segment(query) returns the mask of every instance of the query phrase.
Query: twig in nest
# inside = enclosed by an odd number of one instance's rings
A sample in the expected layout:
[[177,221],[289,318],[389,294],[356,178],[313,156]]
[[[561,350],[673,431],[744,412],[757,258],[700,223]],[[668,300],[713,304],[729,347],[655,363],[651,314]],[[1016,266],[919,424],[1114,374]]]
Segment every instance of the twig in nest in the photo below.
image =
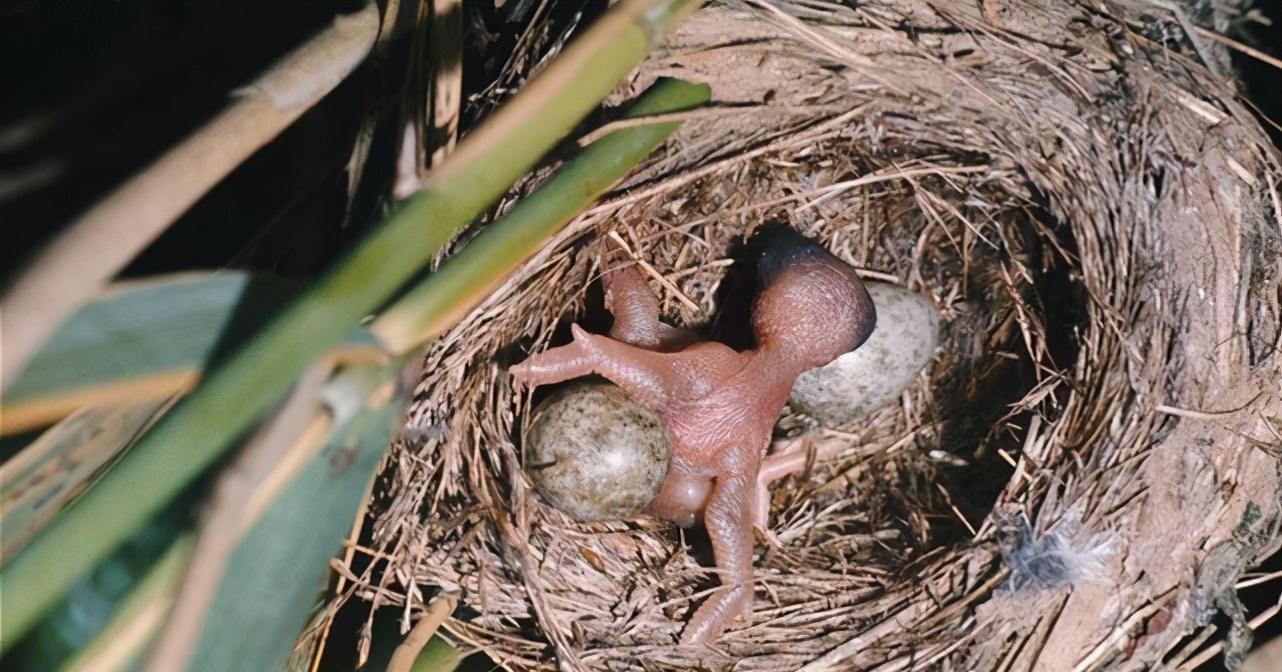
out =
[[[1178,668],[1176,672],[1192,672],[1208,661],[1222,650],[1224,645],[1224,640],[1220,640]],[[1282,611],[1282,596],[1280,596],[1278,602],[1258,615],[1247,623],[1252,630],[1257,630],[1266,622]]]
[[[731,211],[718,213],[718,217],[730,214],[737,215],[766,209],[818,195],[816,200],[798,206],[796,210],[800,212],[819,202],[855,188],[902,179],[909,180],[916,177],[934,175],[983,173],[992,169],[990,164],[969,166],[936,166],[905,170],[895,167],[898,172],[894,173],[883,170],[849,180],[838,182],[813,189],[792,193],[785,196],[758,202]],[[691,222],[685,226],[699,225],[710,221],[713,217],[706,217]]]
[[1233,588],[1240,590],[1244,588],[1268,582],[1277,579],[1282,578],[1282,571],[1278,571],[1238,582]]
[[848,640],[800,668],[799,672],[819,672],[834,669],[841,663],[891,632],[910,629],[922,618],[930,602],[918,602],[908,606],[869,629]]
[[801,106],[765,105],[757,104],[739,104],[731,105],[723,104],[702,107],[698,109],[621,119],[609,122],[579,138],[575,143],[580,147],[586,146],[615,131],[639,126],[741,115],[770,113],[792,115],[804,113],[837,112],[842,111],[831,105]]
[[698,313],[702,312],[701,307],[686,295],[673,283],[661,274],[651,265],[637,256],[620,235],[615,231],[610,231],[608,235],[615,243],[645,271],[653,277],[672,293],[679,300],[690,309]]
[[[347,539],[344,544],[345,549],[342,557],[333,559],[330,563],[341,565],[344,571],[338,572],[339,578],[333,593],[342,594],[349,584],[349,576],[354,576],[350,570],[356,552],[360,551],[376,559],[381,554],[362,547],[357,543],[368,512],[374,485],[379,477],[377,471],[371,478],[361,499],[361,503],[353,520]],[[318,644],[315,648],[310,667],[308,672],[318,672],[329,636],[337,613],[337,609],[328,609],[321,620]]]
[[422,619],[414,626],[401,644],[397,646],[387,667],[387,672],[409,672],[423,649],[435,634],[443,622],[453,613],[458,601],[458,595],[454,593],[444,593],[434,598]]
[[637,189],[603,201],[593,211],[611,211],[628,204],[638,202],[666,192],[670,192],[705,177],[727,170],[731,167],[748,161],[759,156],[808,142],[814,142],[839,133],[846,124],[867,111],[868,105],[861,105],[821,123],[811,130],[777,138],[761,146],[699,167],[670,177],[650,186]]
[[1274,67],[1282,71],[1282,60],[1253,48],[1247,45],[1215,32],[1199,27],[1193,27],[1195,33]]
[[904,288],[905,284],[897,275],[865,268],[855,267],[855,271],[858,276],[863,279],[871,279],[899,286]]
[[1146,606],[1135,611],[1126,621],[1112,629],[1112,634],[1099,644],[1072,668],[1072,672],[1084,672],[1090,669],[1104,656],[1116,650],[1137,627],[1155,613],[1164,608],[1168,608],[1172,591],[1168,591],[1162,595],[1156,598]]
[[946,488],[941,484],[936,483],[936,486],[943,497],[946,503],[959,521],[963,524],[970,533],[972,538],[978,536],[976,528],[971,524],[954,503]]
[[724,106],[707,107],[693,110],[621,119],[607,123],[576,140],[578,146],[584,147],[615,131],[642,126],[699,119],[716,118],[732,115],[758,113],[764,110],[766,106],[751,105],[734,107]]
[[1178,102],[1195,114],[1214,126],[1218,126],[1225,122],[1227,118],[1222,112],[1215,107],[1178,86],[1174,86],[1175,96]]
[[1244,404],[1236,408],[1219,411],[1206,411],[1185,409],[1167,405],[1158,405],[1154,410],[1161,413],[1187,418],[1212,420],[1230,416],[1240,412],[1252,406],[1263,394],[1261,391],[1250,400]]

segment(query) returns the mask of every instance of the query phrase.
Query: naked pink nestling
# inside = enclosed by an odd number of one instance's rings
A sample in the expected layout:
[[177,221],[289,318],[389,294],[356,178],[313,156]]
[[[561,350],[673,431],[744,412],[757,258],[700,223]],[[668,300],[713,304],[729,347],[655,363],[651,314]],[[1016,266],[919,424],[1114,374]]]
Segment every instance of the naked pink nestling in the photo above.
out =
[[[608,336],[590,334],[574,324],[573,342],[533,356],[510,370],[517,381],[539,386],[597,373],[622,388],[635,402],[654,411],[662,420],[672,451],[668,475],[647,512],[689,526],[702,519],[711,540],[722,586],[698,608],[682,633],[683,643],[714,641],[737,616],[751,614],[754,523],[763,524],[766,484],[759,476],[772,431],[797,376],[860,346],[876,325],[872,300],[854,270],[817,243],[789,229],[776,234],[757,264],[762,289],[753,305],[751,319],[756,348],[740,352],[718,342],[700,341],[690,333],[660,323],[658,302],[635,266],[616,271],[606,277],[606,304],[616,320]],[[780,469],[766,469],[772,479],[781,476]]]

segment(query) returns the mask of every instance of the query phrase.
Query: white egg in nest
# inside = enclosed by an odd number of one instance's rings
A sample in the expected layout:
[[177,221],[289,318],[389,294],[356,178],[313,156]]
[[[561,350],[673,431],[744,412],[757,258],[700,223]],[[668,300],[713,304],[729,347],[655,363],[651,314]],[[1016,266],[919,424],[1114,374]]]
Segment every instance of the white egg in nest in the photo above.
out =
[[525,468],[538,491],[551,505],[579,521],[616,520],[637,517],[657,495],[669,470],[670,450],[665,431],[657,416],[630,400],[621,388],[602,382],[579,382],[561,388],[537,405],[527,426],[525,442]]
[[919,294],[898,286],[882,283],[866,283],[876,310],[876,326],[871,336],[863,345],[824,366],[803,373],[796,380],[789,399],[789,406],[814,418],[826,426],[835,427],[845,426],[895,401],[931,360],[939,343],[940,315],[931,302]]

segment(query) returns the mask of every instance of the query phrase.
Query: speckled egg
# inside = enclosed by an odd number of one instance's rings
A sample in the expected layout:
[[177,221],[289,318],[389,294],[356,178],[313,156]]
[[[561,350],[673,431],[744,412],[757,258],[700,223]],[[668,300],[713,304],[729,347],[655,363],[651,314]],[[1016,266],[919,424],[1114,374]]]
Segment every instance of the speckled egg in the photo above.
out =
[[527,471],[540,494],[553,506],[580,521],[614,520],[636,516],[657,496],[668,470],[670,450],[664,429],[656,415],[631,401],[621,389],[609,383],[574,383],[557,391],[537,406],[527,427],[525,458]]
[[867,283],[867,287],[876,308],[876,327],[869,339],[859,348],[842,356],[825,366],[803,373],[795,382],[789,401],[790,407],[810,415],[825,425],[836,427],[846,425],[896,400],[930,361],[939,342],[940,315],[927,299],[902,287],[881,283]]

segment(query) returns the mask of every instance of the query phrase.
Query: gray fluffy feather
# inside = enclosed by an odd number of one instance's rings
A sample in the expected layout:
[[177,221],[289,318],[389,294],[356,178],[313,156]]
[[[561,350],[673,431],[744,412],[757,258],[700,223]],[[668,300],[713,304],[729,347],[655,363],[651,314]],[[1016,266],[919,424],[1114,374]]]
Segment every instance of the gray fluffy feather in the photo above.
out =
[[1006,592],[1036,591],[1071,586],[1099,576],[1114,551],[1116,538],[1108,534],[1093,534],[1081,526],[1077,516],[1070,516],[1060,522],[1053,531],[1041,535],[1022,518],[1006,531],[1008,543],[1002,545],[1002,555],[1011,573],[1003,587]]

